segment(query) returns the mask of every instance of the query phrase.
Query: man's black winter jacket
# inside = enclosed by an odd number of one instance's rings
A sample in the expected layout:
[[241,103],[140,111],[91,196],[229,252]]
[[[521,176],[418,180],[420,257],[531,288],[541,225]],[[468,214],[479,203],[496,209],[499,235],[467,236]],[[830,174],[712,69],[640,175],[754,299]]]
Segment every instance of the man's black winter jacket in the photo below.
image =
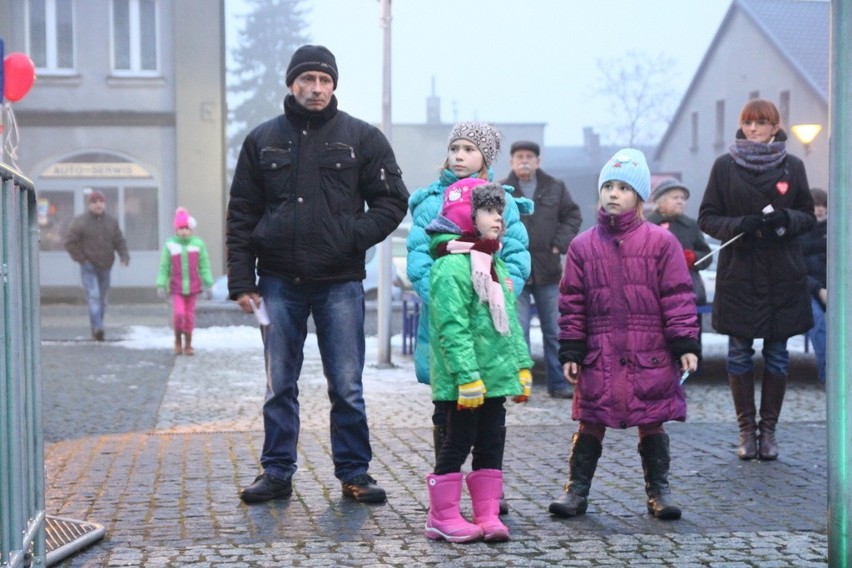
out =
[[298,105],[291,94],[285,100],[285,113],[256,127],[244,141],[231,186],[227,226],[229,293],[233,300],[243,293],[256,291],[256,274],[282,277],[297,283],[354,281],[365,278],[365,251],[386,238],[398,225],[406,214],[408,194],[393,152],[386,138],[378,129],[337,109],[336,97],[322,112],[311,112]]

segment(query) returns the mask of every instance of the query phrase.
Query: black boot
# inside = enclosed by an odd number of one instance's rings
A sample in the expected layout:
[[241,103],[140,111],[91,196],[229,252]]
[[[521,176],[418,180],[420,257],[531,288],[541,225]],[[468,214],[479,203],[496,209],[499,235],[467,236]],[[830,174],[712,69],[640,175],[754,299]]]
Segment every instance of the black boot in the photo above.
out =
[[646,484],[647,504],[648,513],[659,519],[668,520],[673,520],[681,518],[681,510],[671,499],[668,480],[667,480],[670,464],[669,437],[666,433],[647,435],[640,440],[638,448],[642,461],[644,476]]
[[778,459],[778,446],[775,436],[776,428],[786,390],[786,375],[777,375],[764,371],[762,382],[759,433],[759,459],[768,461]]
[[602,452],[601,442],[594,436],[586,434],[574,433],[572,440],[572,447],[569,459],[569,480],[564,487],[564,492],[558,499],[550,504],[549,512],[560,517],[570,517],[586,513],[588,504],[587,498],[597,464]]
[[739,428],[739,440],[736,455],[743,460],[755,459],[758,453],[756,432],[757,428],[754,394],[754,375],[752,371],[741,375],[729,374],[728,377]]

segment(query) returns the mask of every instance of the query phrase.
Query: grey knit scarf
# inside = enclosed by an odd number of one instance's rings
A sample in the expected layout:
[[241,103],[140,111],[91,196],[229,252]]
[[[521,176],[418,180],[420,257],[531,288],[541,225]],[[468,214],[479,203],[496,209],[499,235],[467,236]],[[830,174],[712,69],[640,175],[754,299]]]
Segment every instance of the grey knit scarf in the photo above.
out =
[[737,138],[730,147],[729,152],[732,157],[737,164],[746,169],[755,172],[765,172],[775,168],[785,160],[787,154],[785,141],[779,140],[767,143],[757,142]]

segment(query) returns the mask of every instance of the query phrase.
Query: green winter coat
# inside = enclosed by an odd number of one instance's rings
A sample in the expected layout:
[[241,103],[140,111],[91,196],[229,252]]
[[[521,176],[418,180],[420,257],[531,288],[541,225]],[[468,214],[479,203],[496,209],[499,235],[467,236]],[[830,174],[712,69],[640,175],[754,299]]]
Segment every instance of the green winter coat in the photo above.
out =
[[[458,386],[480,379],[485,383],[486,398],[521,395],[521,387],[518,376],[519,370],[532,368],[533,363],[516,314],[515,297],[504,284],[509,277],[507,266],[498,258],[494,257],[495,268],[504,293],[507,316],[510,323],[510,334],[502,335],[494,327],[488,305],[480,300],[473,288],[471,277],[471,262],[469,254],[448,254],[437,259],[433,265],[430,276],[430,288],[429,333],[431,338],[430,379],[433,401],[454,401],[458,399]],[[430,248],[433,252],[438,244],[459,237],[451,234],[433,235]]]

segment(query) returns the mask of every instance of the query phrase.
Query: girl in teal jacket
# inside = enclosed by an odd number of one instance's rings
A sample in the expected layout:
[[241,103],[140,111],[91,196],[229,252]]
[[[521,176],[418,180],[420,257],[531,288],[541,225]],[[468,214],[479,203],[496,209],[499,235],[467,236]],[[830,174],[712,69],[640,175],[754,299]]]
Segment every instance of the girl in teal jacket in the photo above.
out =
[[[432,235],[430,251],[435,260],[430,276],[433,305],[440,308],[429,311],[431,387],[437,414],[445,416],[446,434],[438,451],[434,472],[426,477],[431,502],[425,533],[427,538],[463,542],[484,538],[487,542],[507,540],[510,534],[498,517],[503,484],[502,469],[505,421],[505,398],[511,396],[518,402],[526,401],[530,394],[532,379],[529,369],[533,363],[517,318],[506,265],[496,256],[504,230],[502,215],[507,201],[504,187],[478,178],[467,178],[447,187],[441,213],[426,229]],[[473,451],[472,471],[466,478],[473,505],[473,523],[468,522],[460,515],[459,504],[462,480],[461,467]]]
[[[184,354],[193,356],[192,338],[195,322],[196,299],[199,294],[214,285],[206,246],[200,237],[192,235],[192,230],[195,226],[195,219],[188,214],[187,210],[181,207],[176,210],[174,222],[175,235],[167,239],[163,247],[156,285],[160,296],[164,298],[168,292],[171,296],[173,324],[175,339],[174,351],[176,355]],[[181,341],[182,335],[184,340],[183,345]]]
[[[500,132],[490,124],[483,122],[461,122],[453,127],[448,140],[447,157],[439,178],[431,184],[414,192],[409,199],[412,224],[407,241],[407,275],[421,302],[415,352],[415,371],[418,382],[429,384],[429,342],[428,319],[430,296],[429,274],[433,261],[429,251],[430,239],[425,229],[440,213],[445,190],[453,183],[468,177],[494,181],[494,176],[490,166],[499,151],[501,143]],[[533,213],[533,202],[525,198],[513,198],[508,194],[503,218],[506,229],[498,255],[507,265],[515,298],[521,292],[531,270],[527,231],[519,215]],[[436,430],[436,438],[440,437],[440,431]],[[507,193],[511,194],[512,188],[507,188]]]

